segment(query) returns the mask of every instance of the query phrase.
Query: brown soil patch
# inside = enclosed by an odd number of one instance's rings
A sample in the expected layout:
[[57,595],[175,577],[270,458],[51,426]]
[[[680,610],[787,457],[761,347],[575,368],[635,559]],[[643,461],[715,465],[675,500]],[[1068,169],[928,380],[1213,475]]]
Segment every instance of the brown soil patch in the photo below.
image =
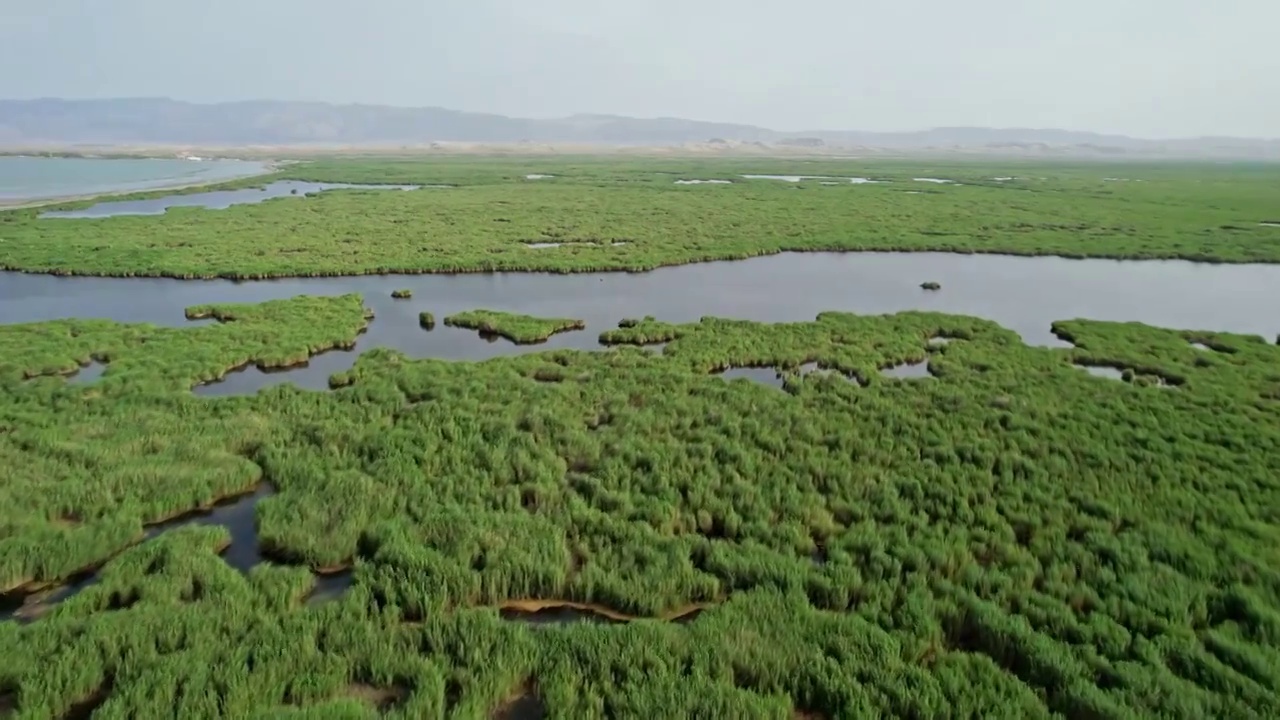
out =
[[[505,601],[498,605],[498,609],[524,613],[535,613],[547,610],[567,609],[593,613],[614,620],[625,622],[646,619],[646,617],[627,614],[599,604],[550,599],[516,599]],[[696,603],[663,612],[648,619],[675,621],[711,607],[711,603]]]

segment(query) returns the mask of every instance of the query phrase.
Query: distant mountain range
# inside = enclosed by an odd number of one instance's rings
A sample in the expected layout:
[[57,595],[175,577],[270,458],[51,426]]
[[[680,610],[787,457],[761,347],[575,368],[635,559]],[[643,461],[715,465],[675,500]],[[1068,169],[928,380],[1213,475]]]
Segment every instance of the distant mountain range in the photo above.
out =
[[160,98],[87,100],[0,100],[0,148],[83,145],[104,146],[307,146],[422,146],[434,143],[512,144],[517,143],[651,146],[696,145],[704,149],[750,146],[809,152],[860,151],[978,153],[1112,157],[1170,157],[1280,160],[1280,140],[1210,137],[1169,140],[1147,140],[1115,135],[1047,129],[938,128],[915,132],[816,131],[787,133],[749,125],[666,118],[645,119],[610,115],[578,115],[557,119],[528,119],[444,109],[269,101],[196,104]]

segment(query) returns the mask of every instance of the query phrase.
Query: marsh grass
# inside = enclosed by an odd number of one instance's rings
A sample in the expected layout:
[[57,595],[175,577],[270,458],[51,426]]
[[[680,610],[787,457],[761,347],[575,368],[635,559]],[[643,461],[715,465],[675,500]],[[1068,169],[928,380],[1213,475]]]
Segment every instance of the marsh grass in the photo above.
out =
[[[1267,166],[1171,164],[1126,166],[1126,173],[1143,175],[1144,182],[1105,182],[1116,166],[1010,162],[1002,168],[980,163],[804,161],[805,173],[882,178],[886,183],[826,187],[765,180],[706,186],[674,186],[678,177],[798,172],[798,160],[740,159],[423,159],[335,159],[295,165],[274,176],[220,186],[245,188],[278,179],[391,184],[458,185],[446,192],[328,191],[313,197],[236,206],[220,211],[184,209],[153,217],[118,217],[87,221],[39,220],[37,209],[0,212],[0,268],[59,274],[247,279],[396,273],[640,271],[692,262],[739,259],[788,251],[929,251],[1231,262],[1280,262],[1274,229],[1242,218],[1269,217],[1280,170]],[[926,171],[959,181],[920,195],[903,195],[902,186]],[[558,177],[553,181],[524,181],[530,162]],[[989,181],[1010,172],[1037,179],[1012,184]],[[528,243],[562,246],[530,252]]]
[[477,330],[483,336],[496,336],[505,338],[519,344],[535,344],[547,341],[552,335],[562,332],[585,329],[585,322],[579,319],[567,318],[542,318],[526,315],[479,309],[456,314],[444,318],[444,325]]
[[[798,709],[828,717],[1219,717],[1280,716],[1280,580],[1275,573],[1275,455],[1280,450],[1279,349],[1257,337],[1072,319],[1053,326],[1074,348],[1027,347],[1014,332],[984,320],[929,312],[871,316],[825,312],[809,322],[766,324],[712,317],[683,325],[638,318],[607,334],[622,346],[595,352],[561,350],[475,362],[416,360],[382,348],[367,352],[324,393],[279,386],[250,397],[196,399],[187,390],[209,369],[352,337],[366,319],[358,298],[303,299],[205,309],[224,322],[174,331],[152,363],[154,327],[65,320],[0,329],[0,564],[6,581],[55,581],[103,561],[97,580],[29,624],[0,622],[1,690],[22,717],[59,717],[95,697],[97,718],[369,716],[394,691],[389,717],[489,717],[529,687],[552,716],[790,718]],[[235,539],[225,527],[177,527],[138,544],[143,524],[263,481],[277,491],[256,505],[255,530],[269,560],[242,574],[218,553]],[[502,619],[498,608],[513,602],[588,606],[639,620],[542,628]],[[785,371],[784,390],[716,380],[711,369],[756,364]],[[113,358],[93,390],[45,376],[97,352]],[[1094,379],[1072,365],[1100,364],[1177,381],[1176,391]],[[332,601],[308,605],[319,568],[351,567],[351,587]],[[928,359],[931,382],[880,379],[878,368]],[[802,370],[810,364],[866,379],[866,386]],[[661,336],[668,342],[662,355],[625,345]],[[660,619],[691,604],[705,609],[670,623]]]

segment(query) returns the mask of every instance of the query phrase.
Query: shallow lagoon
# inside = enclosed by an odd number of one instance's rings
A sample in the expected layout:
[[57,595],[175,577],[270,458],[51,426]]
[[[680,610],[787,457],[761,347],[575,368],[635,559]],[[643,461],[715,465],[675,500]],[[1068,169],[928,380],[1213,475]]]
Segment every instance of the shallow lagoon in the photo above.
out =
[[0,204],[116,192],[134,192],[175,186],[218,182],[267,172],[268,164],[261,162],[221,159],[196,161],[174,158],[97,158],[0,156]]
[[[247,368],[199,390],[200,394],[235,394],[286,382],[313,389],[326,389],[329,375],[348,369],[361,352],[376,347],[392,347],[414,357],[470,360],[560,348],[599,349],[598,335],[624,318],[651,315],[670,322],[694,322],[707,315],[775,322],[812,320],[818,313],[832,310],[871,314],[926,310],[986,317],[1020,333],[1028,343],[1057,347],[1067,346],[1049,332],[1052,321],[1078,318],[1142,322],[1156,326],[1259,334],[1272,341],[1280,330],[1274,308],[1280,305],[1280,265],[1214,265],[1175,261],[1124,261],[929,253],[788,253],[748,260],[679,266],[646,273],[553,274],[519,273],[312,278],[246,282],[72,277],[0,273],[0,323],[17,323],[71,317],[92,317],[190,327],[182,309],[204,303],[256,302],[299,295],[338,295],[357,291],[376,316],[354,351],[332,351],[313,357],[308,366],[278,373]],[[479,340],[473,331],[439,326],[428,332],[418,326],[418,312],[430,311],[438,318],[476,308],[586,320],[587,330],[556,335],[544,344],[524,346]],[[925,292],[919,288],[922,277],[941,281],[941,292]],[[412,290],[412,301],[393,300],[389,293],[398,287]]]
[[49,211],[41,214],[40,218],[59,219],[90,219],[129,215],[162,215],[170,208],[181,207],[195,207],[213,210],[223,210],[235,205],[254,204],[271,199],[285,197],[303,197],[325,191],[345,189],[382,190],[415,190],[421,187],[416,185],[370,185],[339,183],[319,183],[296,181],[276,181],[262,187],[181,194],[149,199],[99,202],[87,208],[65,211]]

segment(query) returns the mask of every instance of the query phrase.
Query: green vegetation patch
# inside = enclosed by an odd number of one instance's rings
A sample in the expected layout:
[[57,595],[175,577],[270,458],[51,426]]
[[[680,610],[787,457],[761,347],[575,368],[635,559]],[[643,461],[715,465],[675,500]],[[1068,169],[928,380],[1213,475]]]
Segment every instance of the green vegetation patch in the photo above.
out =
[[520,314],[478,309],[444,317],[444,325],[478,330],[482,335],[501,336],[519,344],[534,344],[544,342],[553,335],[562,332],[585,329],[585,322],[579,319],[567,318],[542,318]]
[[[267,355],[268,338],[288,339],[281,356],[359,331],[365,315],[355,298],[305,298],[208,310],[226,322],[177,330],[165,362],[144,363],[136,339],[156,328],[64,320],[0,329],[0,566],[7,587],[56,580],[105,562],[95,582],[32,623],[0,622],[0,692],[21,716],[163,717],[486,717],[520,699],[562,717],[1054,717],[1280,717],[1280,490],[1275,470],[1280,451],[1280,349],[1251,336],[1074,320],[1054,325],[1074,349],[1028,347],[1011,330],[974,318],[925,312],[878,316],[824,313],[811,322],[765,324],[715,318],[677,325],[642,318],[610,332],[621,346],[596,352],[561,350],[471,363],[413,359],[381,348],[366,353],[324,393],[280,386],[249,397],[195,398],[186,390],[216,361]],[[140,543],[143,524],[265,482],[275,490],[256,504],[256,538],[230,537],[224,528],[177,528]],[[809,361],[865,377],[865,386],[819,373],[789,373],[783,392],[756,383],[718,381],[712,368],[749,364],[794,368]],[[501,609],[600,608],[620,623],[535,624],[502,618]],[[91,389],[46,376],[98,352],[110,355],[109,371]],[[333,602],[309,605],[317,568],[353,567],[353,586]],[[1172,381],[1173,389],[1094,378],[1074,365],[1101,364]],[[217,555],[235,542],[256,542],[271,561],[240,574]],[[927,358],[932,382],[878,381],[876,369]],[[655,337],[669,342],[661,355],[625,345]]]
[[[217,211],[177,207],[160,216],[126,216],[88,220],[40,219],[38,208],[0,212],[0,268],[61,274],[250,278],[437,272],[544,271],[556,272],[635,271],[694,262],[748,258],[788,251],[932,251],[1234,262],[1280,262],[1280,235],[1258,220],[1273,216],[1280,169],[1267,165],[982,163],[748,159],[527,158],[422,158],[407,160],[337,159],[291,165],[281,174],[231,184],[245,186],[283,178],[358,183],[450,184],[449,191],[398,192],[335,190],[302,199],[275,200]],[[724,185],[675,185],[676,179],[773,173],[878,178],[878,183],[825,185],[818,181],[751,180]],[[912,178],[938,176],[958,181],[935,186]],[[524,180],[532,172],[555,175],[555,182]],[[1143,182],[1109,182],[1105,178],[1119,176]],[[529,244],[558,244],[531,252]]]

